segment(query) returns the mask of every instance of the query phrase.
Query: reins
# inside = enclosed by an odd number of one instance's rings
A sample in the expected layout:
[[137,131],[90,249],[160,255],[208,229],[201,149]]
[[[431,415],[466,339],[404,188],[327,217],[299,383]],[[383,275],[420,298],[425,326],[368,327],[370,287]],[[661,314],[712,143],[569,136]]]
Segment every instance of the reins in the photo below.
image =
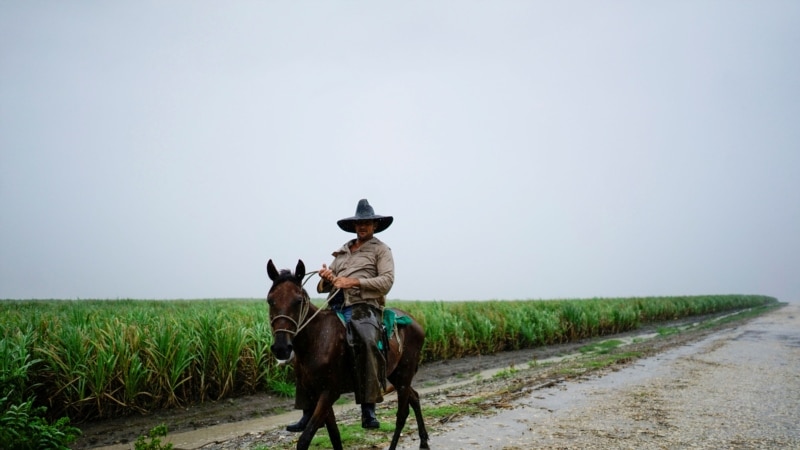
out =
[[294,324],[295,328],[294,331],[287,329],[273,329],[275,333],[280,332],[284,332],[294,336],[300,333],[324,308],[335,295],[339,292],[338,288],[330,294],[323,303],[311,317],[306,320],[306,316],[307,316],[311,306],[311,301],[307,293],[303,287],[312,276],[318,273],[318,271],[313,271],[306,274],[305,278],[300,285],[303,294],[304,300],[302,304],[300,316],[296,322],[291,316],[281,315],[275,316],[271,321],[271,327],[277,319],[283,318]]

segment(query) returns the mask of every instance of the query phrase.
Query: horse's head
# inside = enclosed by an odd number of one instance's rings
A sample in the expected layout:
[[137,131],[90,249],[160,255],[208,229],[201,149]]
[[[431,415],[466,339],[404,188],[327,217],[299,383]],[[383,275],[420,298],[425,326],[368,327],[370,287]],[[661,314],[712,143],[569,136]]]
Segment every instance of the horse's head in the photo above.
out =
[[267,264],[267,273],[273,283],[269,291],[267,298],[271,326],[273,331],[273,344],[270,349],[277,359],[283,361],[289,360],[293,352],[292,339],[299,329],[310,307],[310,300],[302,285],[305,274],[305,267],[303,262],[299,259],[294,273],[284,269],[279,272],[270,258]]

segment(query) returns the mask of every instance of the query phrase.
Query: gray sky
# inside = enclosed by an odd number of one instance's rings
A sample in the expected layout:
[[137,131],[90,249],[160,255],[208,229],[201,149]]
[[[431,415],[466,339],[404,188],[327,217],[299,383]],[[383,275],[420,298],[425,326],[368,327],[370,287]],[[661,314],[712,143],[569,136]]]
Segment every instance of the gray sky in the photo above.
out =
[[330,253],[351,237],[337,228],[336,220],[353,215],[359,198],[368,198],[378,214],[395,216],[395,224],[377,236],[393,248],[397,277],[389,299],[480,300],[745,293],[772,295],[790,302],[800,297],[800,1],[719,1],[615,1],[225,2],[1,2],[0,10],[0,298],[169,298],[264,297],[267,289],[266,261],[293,268],[300,257],[311,270],[331,260]]

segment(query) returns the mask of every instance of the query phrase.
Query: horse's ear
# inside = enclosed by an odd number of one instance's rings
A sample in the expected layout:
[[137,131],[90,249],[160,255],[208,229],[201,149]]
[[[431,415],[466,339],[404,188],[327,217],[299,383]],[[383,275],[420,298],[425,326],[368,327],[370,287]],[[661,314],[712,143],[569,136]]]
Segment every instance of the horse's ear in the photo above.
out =
[[302,282],[303,277],[304,279],[305,273],[305,266],[302,260],[300,259],[299,258],[295,271],[295,278]]
[[273,281],[274,281],[278,278],[279,274],[272,260],[270,259],[267,264],[267,271],[269,278]]

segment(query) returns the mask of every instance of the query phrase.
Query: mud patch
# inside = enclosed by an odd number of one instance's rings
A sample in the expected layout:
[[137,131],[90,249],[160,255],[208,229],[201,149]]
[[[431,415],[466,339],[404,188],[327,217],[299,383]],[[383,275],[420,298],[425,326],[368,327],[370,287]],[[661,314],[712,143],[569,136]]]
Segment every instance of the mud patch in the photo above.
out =
[[777,337],[780,342],[785,345],[789,347],[796,348],[800,348],[800,336],[794,335],[779,335]]
[[747,330],[732,340],[737,341],[758,341],[763,339],[767,331],[759,330]]

